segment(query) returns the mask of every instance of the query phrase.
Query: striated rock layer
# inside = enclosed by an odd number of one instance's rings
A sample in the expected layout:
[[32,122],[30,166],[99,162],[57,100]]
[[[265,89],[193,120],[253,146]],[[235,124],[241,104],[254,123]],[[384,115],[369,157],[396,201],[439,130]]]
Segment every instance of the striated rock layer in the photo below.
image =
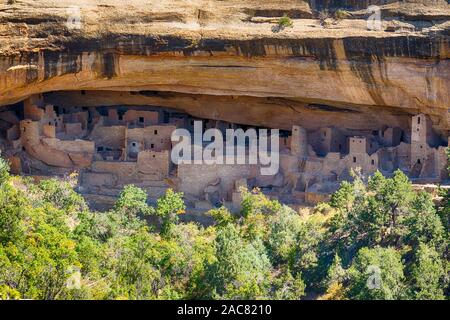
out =
[[[408,127],[411,115],[422,113],[431,117],[434,128],[445,138],[450,132],[449,90],[450,86],[449,36],[450,28],[450,6],[447,1],[424,0],[392,1],[317,0],[305,1],[232,0],[228,1],[184,0],[160,1],[76,0],[77,9],[72,8],[74,1],[3,0],[0,4],[0,106],[14,104],[36,93],[46,93],[59,104],[86,105],[159,105],[182,110],[196,116],[239,123],[289,129],[295,124],[310,128],[332,125],[355,129],[372,129],[382,125]],[[365,8],[370,5],[379,5],[383,20],[382,31],[367,30],[367,15]],[[277,19],[284,15],[292,17],[293,27],[277,28]],[[346,8],[344,17],[339,16],[332,13],[339,8]],[[80,21],[69,18],[75,12],[80,12]],[[318,12],[327,9],[330,17]]]

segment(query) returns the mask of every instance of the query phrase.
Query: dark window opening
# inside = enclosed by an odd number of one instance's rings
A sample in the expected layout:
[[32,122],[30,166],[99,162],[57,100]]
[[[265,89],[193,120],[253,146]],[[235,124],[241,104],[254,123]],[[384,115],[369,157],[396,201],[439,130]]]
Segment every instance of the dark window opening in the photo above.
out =
[[117,112],[118,116],[118,120],[121,121],[125,118],[124,117],[125,111],[123,110],[118,110]]
[[53,124],[50,122],[47,124],[50,126]]
[[339,151],[343,150],[342,149],[342,145],[340,143],[338,146]]
[[86,91],[85,90],[81,90],[81,95],[86,95]]
[[135,147],[136,145],[135,141],[134,143],[133,141],[132,146]]
[[375,162],[372,158],[371,163],[373,165],[375,165]]
[[105,149],[103,147],[97,147],[97,152],[101,152]]
[[417,164],[421,164],[421,160],[419,158],[417,161]]
[[155,148],[154,147],[154,144],[151,144],[151,149]]
[[158,134],[158,130],[154,130],[154,134],[157,135]]
[[139,123],[144,123],[144,117],[139,117]]
[[353,157],[353,161],[355,164],[357,160],[356,157]]
[[155,155],[153,155],[153,158],[155,158]]
[[418,119],[417,123],[418,123],[419,125],[421,120],[419,116]]

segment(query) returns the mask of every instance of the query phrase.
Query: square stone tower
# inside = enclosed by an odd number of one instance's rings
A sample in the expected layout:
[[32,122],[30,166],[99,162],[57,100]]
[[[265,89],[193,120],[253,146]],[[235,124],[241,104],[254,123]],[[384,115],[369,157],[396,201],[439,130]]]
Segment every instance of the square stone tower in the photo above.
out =
[[366,155],[367,153],[367,142],[365,137],[360,137],[354,136],[356,137],[350,137],[349,140],[349,154],[353,154],[357,155],[358,154],[362,154]]
[[412,117],[411,128],[411,155],[410,159],[411,163],[411,167],[418,165],[423,165],[427,158],[428,140],[432,138],[431,124],[428,118],[424,114],[419,114],[419,115]]
[[291,147],[291,154],[300,157],[306,157],[308,154],[308,150],[307,133],[305,129],[299,126],[293,126],[292,130]]

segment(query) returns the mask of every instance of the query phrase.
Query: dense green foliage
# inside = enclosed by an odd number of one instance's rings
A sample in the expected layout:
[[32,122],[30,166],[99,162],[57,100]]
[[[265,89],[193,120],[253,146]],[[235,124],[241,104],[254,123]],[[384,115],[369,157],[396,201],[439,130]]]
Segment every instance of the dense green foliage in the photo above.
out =
[[206,228],[197,224],[180,222],[179,217],[186,210],[182,194],[169,190],[153,207],[148,205],[145,192],[134,186],[126,186],[113,208],[107,212],[91,212],[82,197],[75,193],[70,179],[62,180],[51,179],[34,182],[25,178],[8,176],[8,164],[0,160],[0,299],[221,299],[299,299],[307,295],[323,299],[446,299],[449,293],[448,224],[449,200],[448,194],[436,206],[429,194],[414,192],[407,178],[399,171],[390,179],[377,173],[366,183],[357,177],[352,183],[344,182],[329,204],[322,204],[309,216],[301,216],[289,208],[267,198],[258,191],[243,191],[242,214],[232,214],[225,207],[209,211],[217,224]]

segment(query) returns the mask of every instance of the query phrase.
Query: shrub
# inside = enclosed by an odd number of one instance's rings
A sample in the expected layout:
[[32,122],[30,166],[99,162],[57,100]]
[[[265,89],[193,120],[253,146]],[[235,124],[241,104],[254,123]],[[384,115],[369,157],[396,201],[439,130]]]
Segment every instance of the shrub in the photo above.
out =
[[179,192],[179,193],[175,192],[171,189],[168,189],[165,195],[157,200],[156,212],[155,212],[157,216],[161,217],[162,221],[162,233],[169,231],[170,226],[178,222],[178,215],[185,213],[186,207],[183,198],[183,193]]
[[352,16],[351,15],[348,11],[340,9],[339,9],[334,12],[334,18],[337,20],[347,19]]
[[291,18],[285,15],[278,20],[278,25],[280,29],[283,29],[288,27],[292,28],[293,26],[293,22]]
[[4,183],[8,180],[9,176],[9,172],[10,168],[8,162],[2,158],[0,158],[0,185]]

